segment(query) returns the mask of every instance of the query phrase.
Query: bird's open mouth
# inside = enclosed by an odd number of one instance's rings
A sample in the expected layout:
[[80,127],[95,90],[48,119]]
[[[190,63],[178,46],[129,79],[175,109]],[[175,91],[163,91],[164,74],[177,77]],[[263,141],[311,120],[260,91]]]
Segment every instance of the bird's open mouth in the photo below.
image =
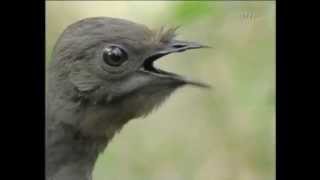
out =
[[145,60],[141,68],[142,68],[143,71],[152,72],[150,73],[159,74],[171,76],[176,76],[176,74],[165,71],[155,67],[154,64],[155,61],[163,56],[165,56],[165,54],[159,54],[157,55],[151,56]]
[[154,74],[158,76],[175,78],[181,80],[185,81],[186,84],[189,84],[202,87],[209,87],[208,85],[203,83],[194,81],[188,80],[179,75],[159,69],[154,66],[154,61],[155,61],[166,55],[173,53],[181,52],[192,49],[207,48],[208,46],[201,45],[197,43],[191,42],[177,41],[175,41],[169,45],[169,47],[163,50],[156,52],[144,60],[144,62],[141,67],[141,71],[142,71]]

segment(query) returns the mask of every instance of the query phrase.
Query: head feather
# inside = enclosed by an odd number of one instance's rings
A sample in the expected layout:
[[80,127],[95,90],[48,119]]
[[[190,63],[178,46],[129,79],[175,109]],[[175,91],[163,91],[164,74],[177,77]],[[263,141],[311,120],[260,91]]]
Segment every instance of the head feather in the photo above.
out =
[[174,39],[177,35],[176,30],[177,32],[177,30],[180,26],[173,27],[169,28],[167,28],[163,26],[157,31],[155,31],[154,38],[154,40],[160,43],[167,43]]

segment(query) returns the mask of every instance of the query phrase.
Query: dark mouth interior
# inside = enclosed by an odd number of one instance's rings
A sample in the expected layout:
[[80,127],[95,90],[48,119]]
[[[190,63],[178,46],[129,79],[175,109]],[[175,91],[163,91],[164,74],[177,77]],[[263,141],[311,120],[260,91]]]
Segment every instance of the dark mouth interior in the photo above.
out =
[[144,61],[143,67],[145,70],[153,72],[158,73],[158,69],[155,68],[153,63],[155,63],[153,62],[163,56],[162,54],[157,54],[159,55],[155,55],[150,57]]
[[145,60],[142,66],[142,68],[146,71],[147,71],[160,74],[173,75],[173,73],[170,73],[154,67],[154,61],[166,55],[167,54],[158,54],[153,56],[152,56]]

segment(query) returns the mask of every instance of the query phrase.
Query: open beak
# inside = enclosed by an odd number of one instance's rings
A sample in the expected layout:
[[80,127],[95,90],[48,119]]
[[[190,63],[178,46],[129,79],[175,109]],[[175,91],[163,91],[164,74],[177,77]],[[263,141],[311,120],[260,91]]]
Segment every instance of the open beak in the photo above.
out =
[[169,54],[174,53],[184,52],[184,51],[192,49],[209,48],[209,46],[198,44],[200,43],[183,41],[174,40],[165,47],[165,48],[154,53],[144,60],[144,62],[141,68],[142,71],[147,72],[160,77],[174,79],[172,80],[178,81],[184,84],[194,85],[194,86],[206,88],[210,88],[210,86],[204,83],[188,79],[179,75],[159,69],[155,67],[153,63],[160,58]]

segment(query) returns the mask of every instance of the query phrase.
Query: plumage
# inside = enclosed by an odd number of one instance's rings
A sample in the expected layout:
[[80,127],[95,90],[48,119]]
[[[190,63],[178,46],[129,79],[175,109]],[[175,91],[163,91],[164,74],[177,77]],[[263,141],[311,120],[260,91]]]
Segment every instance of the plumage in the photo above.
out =
[[175,28],[155,32],[150,30],[146,26],[121,19],[102,17],[88,18],[77,22],[67,27],[56,43],[52,56],[52,60],[47,69],[46,80],[46,176],[48,180],[91,180],[91,173],[98,154],[103,151],[116,132],[120,130],[125,123],[132,119],[147,115],[158,106],[173,92],[178,88],[188,84],[205,87],[204,83],[194,82],[175,74],[158,69],[153,66],[153,61],[165,55],[176,52],[205,47],[195,43],[175,40]]

